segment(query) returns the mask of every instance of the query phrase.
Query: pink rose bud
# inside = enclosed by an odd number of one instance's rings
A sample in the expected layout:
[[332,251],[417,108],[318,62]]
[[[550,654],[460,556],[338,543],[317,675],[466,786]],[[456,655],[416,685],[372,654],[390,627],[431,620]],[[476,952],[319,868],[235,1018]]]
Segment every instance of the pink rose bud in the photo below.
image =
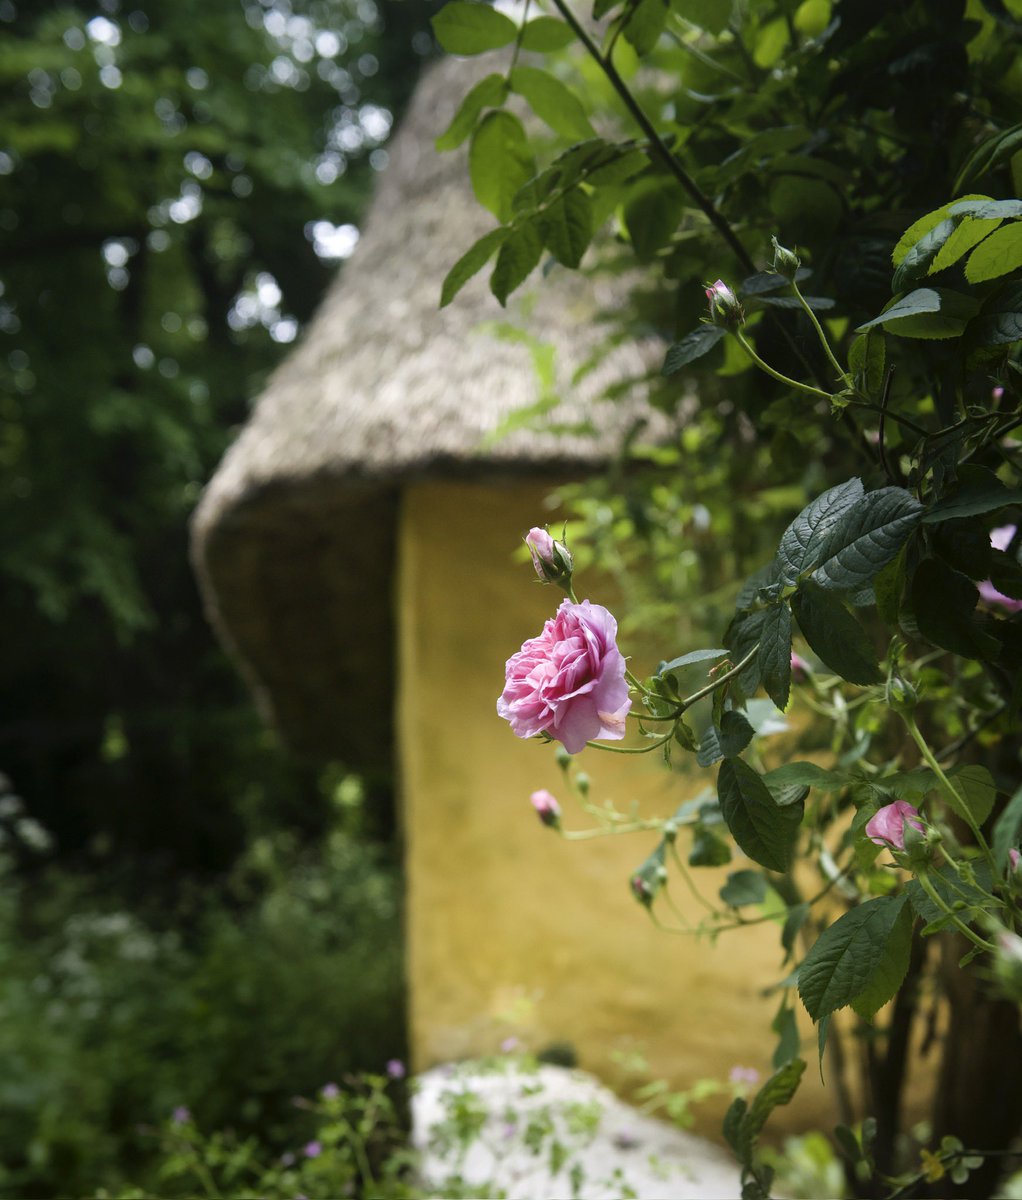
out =
[[569,754],[579,753],[591,739],[619,740],[625,736],[626,716],[631,706],[625,674],[626,662],[616,644],[617,622],[607,609],[584,600],[576,605],[565,599],[538,637],[529,640],[507,661],[505,687],[497,702],[498,715],[509,722],[516,737],[529,738],[542,734],[561,743]]
[[531,793],[530,800],[543,825],[551,827],[558,827],[560,822],[561,810],[557,800],[548,790],[541,789]]
[[994,402],[998,402],[1003,398],[1005,390],[1003,386],[999,385],[992,388],[991,396]]
[[1013,874],[1018,873],[1020,865],[1022,861],[1022,854],[1016,847],[1008,850],[1009,873]]
[[792,678],[796,684],[804,684],[809,680],[811,673],[811,669],[808,663],[799,655],[792,650],[790,661]]
[[402,1060],[398,1059],[390,1059],[386,1065],[386,1071],[387,1075],[390,1079],[397,1080],[403,1079],[406,1074],[406,1067]]
[[905,828],[906,822],[921,833],[924,827],[919,819],[918,810],[906,801],[898,800],[879,809],[866,825],[865,830],[866,834],[875,844],[903,851],[905,847]]
[[534,526],[525,539],[537,574],[542,583],[555,583],[563,585],[570,582],[573,569],[573,560],[566,546],[554,540],[546,530]]
[[734,330],[744,324],[745,318],[743,309],[732,289],[720,279],[706,287],[705,291],[708,301],[710,322]]

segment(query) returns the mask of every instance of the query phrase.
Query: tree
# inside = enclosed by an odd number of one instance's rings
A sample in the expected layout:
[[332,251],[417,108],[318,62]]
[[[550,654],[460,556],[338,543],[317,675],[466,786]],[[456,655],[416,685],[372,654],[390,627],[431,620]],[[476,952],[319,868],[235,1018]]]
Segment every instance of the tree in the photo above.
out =
[[242,840],[242,813],[316,827],[315,775],[275,757],[201,615],[187,560],[186,520],[204,482],[263,379],[310,315],[336,263],[351,251],[374,171],[386,164],[385,137],[431,42],[424,23],[429,4],[339,0],[269,3],[14,4],[0,4],[0,257],[0,363],[3,622],[9,636],[0,686],[6,720],[0,734],[4,767],[68,854],[102,841],[108,851],[138,850],[151,867],[221,869]]

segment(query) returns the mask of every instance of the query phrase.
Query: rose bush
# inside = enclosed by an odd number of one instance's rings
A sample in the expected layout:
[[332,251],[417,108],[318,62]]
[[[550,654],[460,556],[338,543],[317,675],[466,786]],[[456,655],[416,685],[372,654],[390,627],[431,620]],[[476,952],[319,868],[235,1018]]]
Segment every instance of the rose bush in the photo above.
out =
[[566,598],[538,637],[528,640],[506,663],[506,685],[497,703],[498,714],[509,722],[515,735],[525,739],[542,733],[562,743],[569,753],[579,753],[590,739],[616,740],[624,737],[626,716],[631,706],[625,674],[625,661],[616,644],[617,621],[605,607],[584,600],[576,604]]

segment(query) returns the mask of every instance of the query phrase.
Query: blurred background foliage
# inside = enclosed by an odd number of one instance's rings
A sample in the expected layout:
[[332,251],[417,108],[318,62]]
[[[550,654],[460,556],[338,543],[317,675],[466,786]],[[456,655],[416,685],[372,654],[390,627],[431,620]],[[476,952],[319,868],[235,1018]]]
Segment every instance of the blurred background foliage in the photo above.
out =
[[143,1130],[185,1103],[201,1121],[285,1139],[296,1118],[290,1096],[404,1053],[399,886],[391,831],[377,822],[342,763],[329,769],[289,758],[257,718],[245,689],[205,623],[187,555],[187,521],[199,493],[267,375],[299,334],[341,261],[351,253],[390,132],[432,47],[432,0],[100,0],[84,3],[0,0],[0,619],[6,632],[0,664],[0,834],[0,1190],[5,1195],[82,1194],[144,1178],[155,1140]]

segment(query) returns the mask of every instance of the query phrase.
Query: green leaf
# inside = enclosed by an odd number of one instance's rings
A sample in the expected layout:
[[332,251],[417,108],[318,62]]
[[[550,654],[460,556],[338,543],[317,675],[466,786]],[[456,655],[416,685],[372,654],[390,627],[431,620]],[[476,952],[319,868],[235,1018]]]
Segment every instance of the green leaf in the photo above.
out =
[[564,48],[574,41],[575,35],[569,26],[562,20],[548,16],[540,16],[528,22],[525,26],[522,35],[521,44],[522,50],[545,53]]
[[844,514],[863,497],[864,492],[861,480],[855,478],[830,489],[812,501],[790,524],[781,539],[777,557],[781,583],[794,584],[804,572],[816,566],[820,552],[829,535]]
[[980,630],[973,617],[978,599],[978,590],[969,578],[934,557],[928,557],[919,563],[913,576],[911,590],[912,611],[920,634],[933,644],[970,659],[990,659],[997,655],[1001,644]]
[[928,269],[940,250],[955,231],[957,223],[951,218],[945,218],[922,236],[908,251],[902,259],[893,276],[891,288],[892,292],[902,292],[909,284],[928,273]]
[[723,1124],[723,1133],[732,1150],[741,1163],[743,1159],[743,1134],[747,1112],[747,1103],[743,1097],[736,1097],[726,1112]]
[[503,104],[509,90],[505,76],[498,74],[491,74],[477,83],[466,95],[446,131],[436,139],[435,147],[438,152],[448,151],[457,148],[472,132],[483,109],[488,107],[497,108]]
[[1022,223],[1014,222],[996,230],[971,253],[966,263],[965,272],[966,279],[973,284],[1000,277],[1022,267]]
[[867,494],[846,509],[829,529],[819,554],[819,565],[812,575],[813,581],[823,587],[850,590],[870,583],[882,566],[895,557],[920,520],[924,509],[909,492],[900,488],[888,487]]
[[880,674],[873,646],[865,630],[834,593],[823,589],[810,582],[805,582],[792,598],[792,608],[802,633],[811,647],[827,666],[849,682],[862,685],[879,682]]
[[787,704],[790,692],[791,674],[791,643],[792,635],[791,612],[787,603],[782,602],[771,606],[765,610],[762,628],[759,655],[761,678],[766,692],[777,708],[783,711]]
[[897,627],[906,578],[906,550],[904,546],[899,554],[878,572],[874,580],[874,589],[877,610],[881,619],[891,630]]
[[694,828],[692,848],[688,860],[690,866],[697,867],[718,867],[727,864],[731,859],[731,851],[727,844],[702,825],[698,825]]
[[941,302],[940,296],[935,289],[922,288],[914,290],[893,303],[879,316],[858,327],[857,332],[861,333],[878,325],[886,324],[892,321],[924,313],[939,313]]
[[763,778],[770,790],[799,786],[808,786],[824,792],[832,792],[840,790],[851,782],[850,778],[843,773],[827,770],[813,763],[797,761],[785,764],[765,774]]
[[960,198],[926,214],[913,223],[900,238],[892,253],[892,260],[895,266],[899,265],[912,248],[924,235],[937,226],[950,214],[953,207],[958,215],[971,211],[970,206],[971,202],[987,203],[992,199],[988,195],[972,194]]
[[726,883],[720,889],[719,894],[724,903],[735,909],[745,906],[762,904],[766,898],[768,885],[765,877],[758,871],[745,869],[729,873]]
[[501,221],[507,221],[511,215],[513,199],[521,187],[529,180],[533,173],[532,161],[524,129],[519,119],[504,111],[494,111],[486,115],[473,134],[469,155],[469,171],[473,189],[478,200]]
[[803,813],[802,804],[779,807],[762,779],[746,762],[737,759],[725,759],[718,773],[718,794],[722,814],[737,844],[750,858],[771,870],[785,872],[790,865]]
[[963,217],[953,233],[947,240],[929,267],[928,273],[933,275],[955,264],[1002,223],[1000,218],[991,218],[979,219],[973,215]]
[[1004,345],[1022,340],[1022,282],[1015,281],[995,291],[984,303],[980,313],[969,326],[969,334],[982,346]]
[[[996,784],[989,770],[979,764],[963,764],[948,772],[948,777],[962,797],[968,812],[977,825],[983,826],[990,814],[996,801],[997,791]],[[942,788],[941,795],[955,811],[960,813],[960,806]]]
[[771,1030],[778,1035],[778,1043],[775,1049],[772,1061],[773,1069],[778,1069],[799,1056],[801,1044],[794,1012],[785,1002],[778,1011],[771,1025]]
[[673,0],[673,6],[686,20],[690,21],[709,33],[716,35],[722,33],[728,26],[733,6],[732,0]]
[[500,248],[490,283],[491,290],[502,306],[506,305],[507,298],[524,280],[539,262],[543,244],[539,232],[533,223],[524,223],[511,232]]
[[976,298],[944,288],[932,289],[925,288],[914,291],[891,306],[879,317],[859,327],[859,333],[882,322],[893,335],[917,339],[936,340],[959,336],[978,311],[979,302]]
[[517,34],[517,28],[514,22],[487,3],[472,3],[467,0],[452,0],[432,18],[433,30],[441,46],[450,54],[471,56],[508,45],[513,42]]
[[[731,622],[724,640],[729,646],[732,656],[736,663],[743,660],[759,642],[764,616],[762,611],[739,614]],[[746,695],[751,695],[759,685],[760,672],[757,654],[737,678]]]
[[992,847],[997,868],[1001,873],[1007,868],[1009,850],[1017,845],[1022,834],[1022,786],[1015,793],[995,823],[993,831]]
[[882,949],[882,955],[866,987],[851,1000],[851,1006],[863,1020],[871,1021],[877,1011],[894,997],[906,977],[911,955],[912,937],[912,919],[910,906],[904,905],[898,915]]
[[694,651],[667,662],[663,662],[659,665],[656,673],[660,675],[702,662],[719,659],[728,655],[728,650],[722,649],[707,649]]
[[710,324],[703,324],[669,347],[662,369],[663,376],[670,376],[710,351],[726,334],[724,327]]
[[580,100],[567,86],[549,72],[539,68],[517,65],[511,73],[511,88],[525,99],[538,117],[558,134],[579,141],[595,137],[595,132],[590,123]]
[[798,992],[810,1016],[816,1021],[848,1005],[870,987],[883,959],[885,946],[905,904],[905,895],[885,897],[861,904],[847,912],[823,932],[803,961],[798,972]]
[[660,249],[667,245],[678,226],[682,213],[681,193],[675,184],[662,180],[654,179],[649,181],[640,181],[625,206],[622,215],[623,222],[638,258],[642,261],[650,261]]
[[[961,879],[950,863],[929,872],[929,878],[935,890],[947,908],[958,909],[958,918],[967,923],[983,916],[989,910],[991,879],[989,868],[983,863],[976,863],[974,867],[976,883],[972,884]],[[933,901],[917,880],[913,879],[907,884],[904,894],[917,914],[929,924],[945,922],[947,918],[946,912]]]
[[645,56],[652,50],[664,29],[666,23],[668,8],[666,0],[638,0],[628,17],[622,31],[625,38],[634,48],[640,56]]
[[536,223],[544,244],[558,262],[570,268],[577,268],[591,241],[593,233],[592,202],[588,194],[579,188],[572,188],[541,210],[536,217]]
[[442,287],[440,304],[441,308],[449,304],[469,279],[479,272],[509,235],[511,229],[500,226],[483,235],[452,267],[445,278]]
[[1022,490],[1008,489],[991,470],[972,464],[967,464],[959,468],[957,485],[951,493],[941,498],[926,511],[922,518],[923,523],[934,523],[992,512],[1009,505],[1022,503]]
[[962,168],[952,190],[957,191],[961,187],[978,179],[1014,154],[1022,144],[1022,125],[1016,125],[987,139],[971,154]]
[[735,757],[746,748],[754,736],[755,731],[743,713],[733,710],[724,713],[721,719],[719,728],[711,724],[701,736],[697,758],[698,765],[708,767],[726,757]]
[[879,400],[882,394],[886,367],[886,340],[882,330],[874,329],[860,336],[852,344],[848,355],[849,367],[858,387],[871,399]]
[[746,1121],[746,1130],[754,1142],[775,1108],[787,1105],[797,1092],[806,1065],[804,1061],[796,1058],[775,1072],[766,1082],[752,1101]]

